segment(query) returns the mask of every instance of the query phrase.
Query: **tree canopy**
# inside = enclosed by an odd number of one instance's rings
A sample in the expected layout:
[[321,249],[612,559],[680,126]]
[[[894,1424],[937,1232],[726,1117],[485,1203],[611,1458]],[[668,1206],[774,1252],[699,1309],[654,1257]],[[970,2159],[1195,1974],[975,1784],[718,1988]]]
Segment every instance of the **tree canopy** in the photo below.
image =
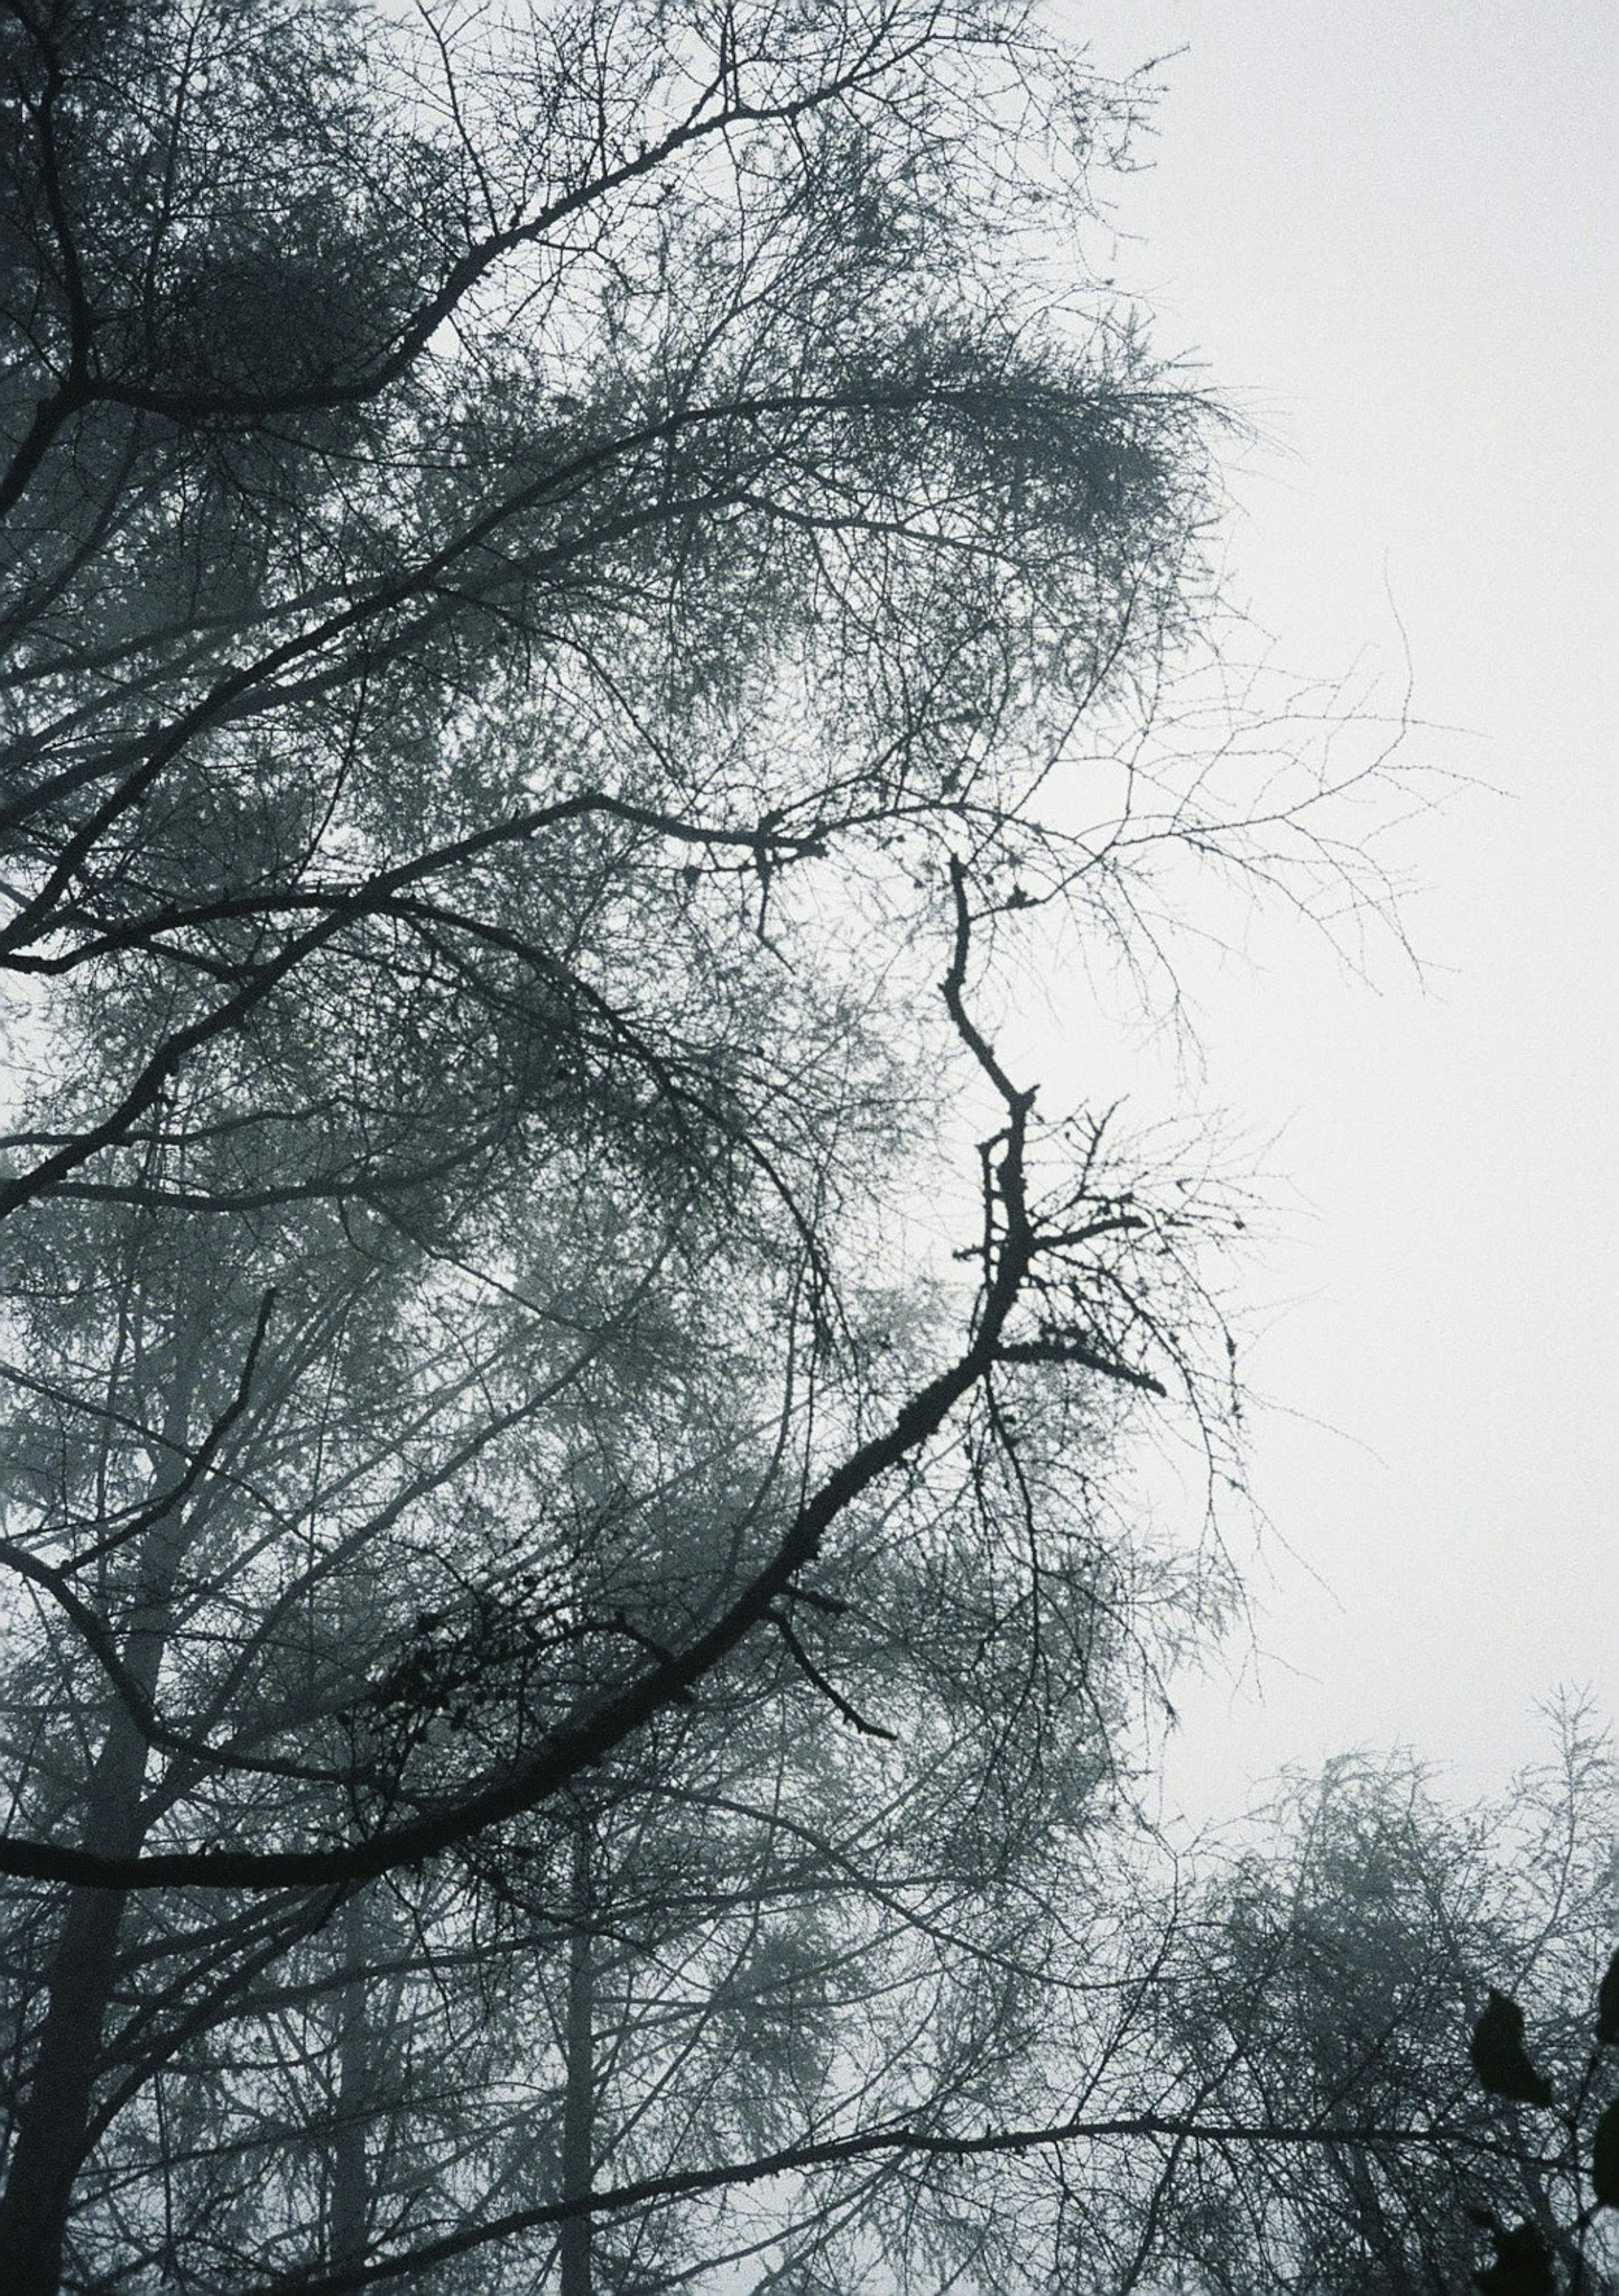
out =
[[1096,186],[1138,106],[1007,0],[661,0],[391,9],[294,0],[11,0],[0,17],[0,835],[10,1082],[0,1198],[7,2170],[0,2234],[18,2292],[559,2289],[1038,2287],[1105,2216],[1046,2175],[1068,2136],[1189,2142],[1204,2095],[1152,2076],[1155,1944],[1129,1820],[1155,1685],[1232,1597],[1205,1516],[1166,1527],[1131,1508],[1120,1466],[1144,1423],[1173,1431],[1211,1492],[1239,1478],[1231,1358],[1207,1251],[1237,1217],[1231,1193],[1096,1110],[1049,1110],[998,1045],[1024,911],[1061,912],[1136,964],[1153,955],[1141,873],[1157,853],[1275,857],[1291,802],[1157,769],[1140,744],[1167,679],[1208,615],[1219,414],[1082,271]]

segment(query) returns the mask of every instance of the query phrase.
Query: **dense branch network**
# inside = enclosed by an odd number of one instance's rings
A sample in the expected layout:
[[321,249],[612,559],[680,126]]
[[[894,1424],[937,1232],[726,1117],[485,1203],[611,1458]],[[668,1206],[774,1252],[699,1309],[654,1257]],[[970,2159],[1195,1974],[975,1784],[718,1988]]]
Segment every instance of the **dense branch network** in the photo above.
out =
[[[1097,214],[1090,184],[1138,110],[1015,0],[632,0],[334,10],[315,0],[8,0],[0,15],[0,980],[12,1074],[0,1113],[0,1779],[4,1779],[0,2249],[21,2296],[110,2284],[341,2291],[419,2274],[423,2288],[641,2288],[757,2267],[768,2285],[1037,2289],[1096,2268],[1121,2296],[1166,2257],[1191,2286],[1231,2285],[1245,2143],[1277,2160],[1265,2194],[1359,2147],[1416,2207],[1464,2154],[1492,2208],[1545,2161],[1461,2111],[1421,2122],[1385,2030],[1274,2078],[1254,2052],[1301,1932],[1225,1906],[1218,1996],[1148,1866],[1139,1786],[1170,1671],[1230,1610],[1216,1501],[1241,1480],[1232,1357],[1207,1253],[1241,1218],[1197,1141],[1134,1142],[1113,1114],[1037,1108],[1006,1002],[1057,916],[1152,963],[1151,866],[1178,850],[1270,875],[1276,839],[1320,860],[1330,775],[1223,790],[1209,754],[1152,762],[1153,717],[1208,611],[1213,406],[1151,357],[1139,321],[1078,273]],[[1147,1505],[1130,1465],[1150,1436],[1186,1504]],[[1425,1961],[1409,2015],[1453,2013]]]

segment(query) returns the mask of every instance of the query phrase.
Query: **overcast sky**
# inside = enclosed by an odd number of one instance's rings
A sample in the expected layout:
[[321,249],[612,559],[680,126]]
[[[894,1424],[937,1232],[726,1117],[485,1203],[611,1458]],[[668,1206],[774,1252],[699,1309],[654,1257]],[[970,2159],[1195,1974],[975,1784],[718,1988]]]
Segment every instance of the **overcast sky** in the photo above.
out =
[[1067,0],[1066,20],[1110,70],[1170,51],[1148,170],[1119,187],[1120,277],[1155,314],[1159,348],[1189,354],[1267,436],[1236,474],[1235,586],[1298,671],[1383,670],[1397,697],[1408,636],[1418,718],[1463,732],[1413,732],[1407,755],[1492,783],[1401,832],[1397,857],[1423,889],[1405,910],[1426,983],[1385,952],[1369,990],[1296,935],[1280,934],[1255,968],[1194,968],[1214,1099],[1237,1112],[1303,1205],[1267,1251],[1250,1378],[1280,1406],[1258,1425],[1254,1478],[1276,1529],[1259,1565],[1261,1692],[1214,1683],[1186,1699],[1171,1789],[1198,1816],[1230,1811],[1266,1773],[1354,1744],[1415,1746],[1463,1793],[1493,1791],[1544,1742],[1533,1709],[1562,1685],[1586,1686],[1619,1712],[1619,1325],[1616,682],[1619,392],[1615,385],[1615,20],[1606,0],[1284,5],[1284,0]]

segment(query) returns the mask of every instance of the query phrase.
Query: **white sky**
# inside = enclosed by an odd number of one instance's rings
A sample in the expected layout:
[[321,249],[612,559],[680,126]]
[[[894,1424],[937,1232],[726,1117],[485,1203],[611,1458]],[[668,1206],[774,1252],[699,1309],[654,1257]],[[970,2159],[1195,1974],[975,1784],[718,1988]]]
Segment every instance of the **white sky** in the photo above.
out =
[[1331,674],[1368,657],[1403,677],[1391,596],[1409,640],[1417,716],[1468,734],[1413,734],[1412,759],[1474,774],[1503,794],[1465,793],[1401,834],[1397,857],[1423,888],[1405,914],[1427,983],[1386,955],[1368,990],[1297,936],[1278,935],[1263,968],[1195,971],[1212,1095],[1253,1134],[1280,1136],[1266,1160],[1309,1206],[1263,1268],[1276,1308],[1247,1361],[1256,1387],[1302,1416],[1267,1415],[1256,1432],[1255,1486],[1277,1528],[1260,1566],[1262,1693],[1213,1682],[1184,1699],[1170,1789],[1198,1817],[1231,1813],[1262,1775],[1353,1745],[1413,1745],[1463,1794],[1494,1791],[1545,1745],[1534,1707],[1563,1685],[1591,1687],[1609,1718],[1619,1712],[1619,1296],[1615,740],[1619,443],[1615,277],[1618,23],[1606,0],[1359,0],[1355,7],[1260,0],[1064,0],[1062,18],[1110,70],[1172,50],[1148,171],[1119,186],[1120,278],[1155,315],[1158,348],[1191,353],[1270,440],[1237,475],[1236,585],[1292,668]]

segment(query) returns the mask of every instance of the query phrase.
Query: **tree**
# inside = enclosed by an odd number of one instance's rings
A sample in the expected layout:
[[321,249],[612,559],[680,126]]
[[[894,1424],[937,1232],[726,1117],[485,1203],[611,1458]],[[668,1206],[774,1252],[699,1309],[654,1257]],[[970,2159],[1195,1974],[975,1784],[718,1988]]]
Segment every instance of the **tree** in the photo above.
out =
[[[33,2054],[59,2074],[48,2115],[21,2116],[19,2214],[71,2179],[89,2255],[215,2271],[227,2287],[322,2255],[345,2261],[340,2133],[359,2120],[375,2142],[348,2150],[348,2215],[395,2251],[489,2237],[489,2218],[548,2220],[562,2186],[558,2120],[579,2062],[617,2060],[591,2114],[593,2161],[620,2183],[722,2171],[826,2127],[991,2109],[1002,2077],[1037,2041],[1029,2015],[1053,1928],[1092,1885],[1087,1841],[1110,1800],[1129,1635],[1155,1591],[1070,1502],[1064,1534],[1056,1508],[1083,1424],[1069,1414],[1022,1446],[1021,1472],[1045,1483],[1042,1578],[1024,1587],[997,1557],[1009,1479],[981,1427],[966,1469],[893,1496],[818,1575],[814,1602],[696,1715],[674,1717],[568,1814],[376,1890],[248,1896],[207,1889],[73,1896],[103,1927],[19,1931],[19,1975],[53,2004]],[[634,1509],[618,1466],[633,1465],[665,1365],[616,1357],[610,1317],[597,1323],[594,1357],[615,1352],[604,1415],[576,1366],[564,1393],[587,1437],[560,1464],[583,1483],[571,1511],[556,1496],[535,1545],[443,1552],[390,1535],[461,1398],[369,1382],[383,1287],[373,1267],[338,1260],[323,1229],[310,1267],[273,1271],[306,1298],[316,1337],[347,1319],[345,1361],[268,1321],[254,1391],[211,1448],[209,1510],[193,1509],[184,1544],[166,1514],[169,1582],[116,1570],[137,1547],[111,1505],[105,1611],[115,1622],[138,1587],[144,1648],[167,1641],[163,1723],[119,1706],[133,1629],[112,1681],[74,1679],[75,1639],[39,1639],[14,1676],[10,1742],[31,1817],[95,1734],[143,1768],[151,1824],[187,1788],[225,1825],[317,1824],[323,1808],[429,1787],[600,1666],[585,1636],[611,1640],[629,1623],[520,1587],[536,1561],[604,1572]],[[174,1327],[196,1332],[197,1310],[145,1298],[92,1464],[110,1491],[144,1469],[144,1387],[170,1393]],[[698,1436],[697,1472],[711,1495],[722,1403],[686,1386],[676,1433]],[[803,1644],[858,1595],[860,1615],[837,1644],[837,1706]],[[452,1514],[429,1516],[427,1533],[478,1527],[481,1489],[463,1460]],[[582,2009],[563,2082],[543,2070],[570,2008]],[[78,1415],[39,1449],[54,1475]],[[341,1633],[315,1608],[334,1584]],[[919,2090],[918,2020],[933,2030]],[[585,1881],[574,1865],[584,1825],[593,1846]],[[264,1553],[267,1505],[282,1552]],[[806,2232],[825,2248],[818,2198]]]
[[[1441,2296],[1472,2286],[1485,2227],[1544,2252],[1550,2286],[1598,2295],[1614,2285],[1614,2251],[1585,2202],[1584,2161],[1615,2070],[1594,2046],[1597,1984],[1619,1928],[1612,1853],[1615,1778],[1612,1744],[1582,1708],[1559,1713],[1551,1759],[1520,1778],[1502,1805],[1447,1811],[1412,1759],[1344,1758],[1288,1786],[1267,1840],[1250,1842],[1193,1896],[1184,1934],[1191,1948],[1160,1997],[1178,2046],[1209,2110],[1244,2137],[1175,2159],[1161,2151],[1158,2270],[1179,2264],[1175,2285],[1203,2290],[1310,2290],[1324,2296]],[[1481,2083],[1467,2046],[1509,1987],[1528,2005],[1535,2063],[1552,2075],[1558,2105],[1536,2072],[1536,2103]]]
[[[1130,323],[1050,309],[1037,245],[1083,221],[1089,162],[1126,128],[1132,92],[1102,86],[1004,0],[788,0],[376,14],[267,0],[12,0],[1,28],[0,325],[5,330],[4,963],[21,1078],[7,1144],[4,1505],[10,2165],[0,2228],[18,2286],[351,2284],[381,2269],[448,2287],[532,2280],[560,2226],[567,2290],[763,2241],[794,2284],[935,2254],[982,2279],[1018,2248],[962,2168],[1015,2081],[1057,2106],[1068,2081],[1038,2021],[1105,1930],[1104,1823],[1127,1792],[1131,1697],[1218,1607],[1218,1578],[1109,1515],[1105,1464],[1137,1406],[1178,1406],[1212,1477],[1229,1472],[1227,1365],[1195,1248],[1231,1207],[1138,1157],[1102,1119],[1047,1122],[981,1018],[1021,910],[1058,899],[1130,941],[1133,865],[1177,836],[1240,861],[1245,807],[1103,772],[1204,607],[1209,405],[1154,366]],[[1099,831],[1042,791],[1097,786]],[[953,1267],[916,1201],[952,1201]],[[748,2233],[736,2212],[768,2168],[776,2197]],[[984,1143],[958,1181],[946,1150],[971,1122]]]

